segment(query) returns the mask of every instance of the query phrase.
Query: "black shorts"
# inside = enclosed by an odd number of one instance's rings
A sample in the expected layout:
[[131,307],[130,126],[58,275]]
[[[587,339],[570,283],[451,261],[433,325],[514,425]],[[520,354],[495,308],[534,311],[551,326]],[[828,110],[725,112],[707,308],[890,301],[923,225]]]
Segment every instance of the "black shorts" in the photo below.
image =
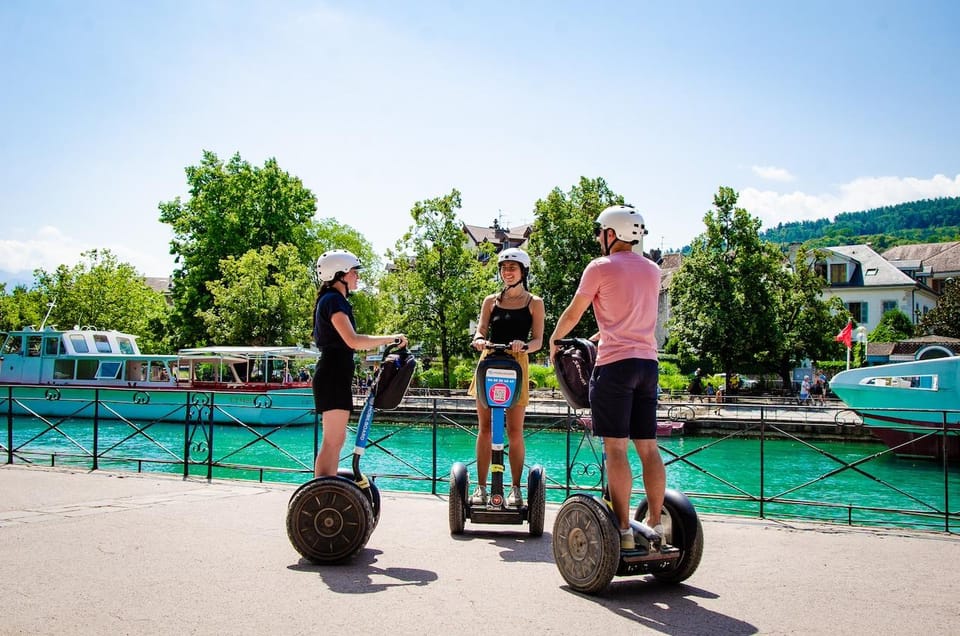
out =
[[657,404],[658,362],[654,360],[633,358],[595,367],[590,382],[589,394],[594,434],[601,437],[640,439],[656,439],[657,429]]
[[342,410],[353,411],[353,399],[352,384],[354,373],[354,364],[353,351],[349,349],[326,347],[321,350],[321,354],[317,362],[312,384],[316,411],[320,413],[331,410]]

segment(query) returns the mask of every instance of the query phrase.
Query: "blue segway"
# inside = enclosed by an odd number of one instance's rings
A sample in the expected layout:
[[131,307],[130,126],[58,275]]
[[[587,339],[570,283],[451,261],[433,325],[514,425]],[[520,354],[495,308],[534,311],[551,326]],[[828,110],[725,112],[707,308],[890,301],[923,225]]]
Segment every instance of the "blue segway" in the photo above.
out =
[[[699,566],[703,550],[702,526],[693,505],[681,491],[666,489],[661,518],[663,527],[662,537],[643,522],[648,506],[646,499],[640,501],[631,524],[637,549],[621,551],[619,525],[610,500],[608,487],[604,482],[600,496],[577,492],[566,499],[559,510],[554,523],[552,545],[555,561],[562,576],[572,589],[589,594],[599,593],[606,589],[614,576],[649,574],[662,581],[676,583],[688,579]],[[576,410],[589,408],[589,383],[596,357],[595,344],[585,338],[560,339],[554,343],[560,347],[554,360],[554,367],[562,393],[570,406]],[[605,468],[606,455],[604,451],[602,461]]]
[[295,549],[312,564],[325,564],[343,562],[357,554],[367,543],[380,518],[381,501],[378,487],[360,469],[360,460],[365,451],[375,411],[396,408],[409,386],[416,364],[415,359],[405,348],[397,349],[392,344],[384,350],[381,364],[370,387],[358,422],[351,469],[340,469],[337,476],[325,476],[312,479],[296,489],[289,500],[286,524],[288,537]]
[[520,506],[509,506],[506,500],[503,481],[504,469],[505,411],[514,404],[519,393],[518,383],[523,380],[521,365],[507,351],[508,345],[488,344],[487,348],[492,351],[478,364],[476,385],[481,401],[491,409],[491,490],[486,504],[474,504],[468,499],[469,477],[466,465],[461,462],[454,463],[451,469],[449,488],[449,524],[451,534],[458,535],[464,532],[466,519],[481,524],[518,524],[529,523],[529,536],[538,537],[543,533],[545,514],[545,474],[542,466],[536,465],[530,468],[528,474],[526,502]]

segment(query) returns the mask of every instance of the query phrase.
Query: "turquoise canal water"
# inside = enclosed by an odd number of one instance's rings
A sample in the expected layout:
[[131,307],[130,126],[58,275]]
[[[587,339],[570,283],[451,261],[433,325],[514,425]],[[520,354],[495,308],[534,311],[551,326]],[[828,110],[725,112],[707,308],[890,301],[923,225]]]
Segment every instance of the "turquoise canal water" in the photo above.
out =
[[[669,486],[686,492],[700,511],[755,516],[779,517],[831,521],[861,525],[888,525],[956,531],[960,526],[960,471],[953,465],[948,473],[936,462],[904,460],[885,453],[883,444],[864,442],[803,442],[781,438],[720,438],[685,436],[660,439]],[[5,455],[12,447],[15,462],[91,467],[96,454],[99,469],[184,474],[184,455],[189,453],[189,475],[219,478],[301,483],[311,478],[316,434],[313,426],[278,429],[248,429],[234,426],[192,427],[164,423],[131,425],[101,422],[96,429],[90,420],[67,421],[52,428],[36,420],[16,417],[11,440],[0,440]],[[466,462],[471,479],[475,479],[473,433],[469,427],[408,425],[375,423],[360,468],[375,476],[379,489],[446,494],[450,466],[457,461]],[[600,443],[578,432],[528,428],[526,442],[527,465],[543,464],[548,479],[547,500],[560,503],[570,491],[598,488]],[[340,466],[350,466],[353,439],[350,433]],[[640,465],[631,450],[637,476]],[[639,478],[634,487],[643,489]]]

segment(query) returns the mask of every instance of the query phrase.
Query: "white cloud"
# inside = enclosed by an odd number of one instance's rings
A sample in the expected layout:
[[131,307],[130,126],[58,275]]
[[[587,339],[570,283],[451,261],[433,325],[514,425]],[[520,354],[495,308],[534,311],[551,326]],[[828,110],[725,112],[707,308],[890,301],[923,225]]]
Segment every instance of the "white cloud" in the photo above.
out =
[[740,192],[738,204],[763,222],[763,228],[771,228],[780,223],[805,220],[832,219],[840,212],[854,212],[923,199],[960,196],[960,174],[953,179],[939,174],[927,179],[920,179],[912,177],[862,177],[838,186],[835,192],[809,194],[797,191],[785,194],[753,188],[746,188]]
[[788,170],[772,166],[752,166],[753,173],[763,179],[782,182],[790,182],[795,180],[795,178]]

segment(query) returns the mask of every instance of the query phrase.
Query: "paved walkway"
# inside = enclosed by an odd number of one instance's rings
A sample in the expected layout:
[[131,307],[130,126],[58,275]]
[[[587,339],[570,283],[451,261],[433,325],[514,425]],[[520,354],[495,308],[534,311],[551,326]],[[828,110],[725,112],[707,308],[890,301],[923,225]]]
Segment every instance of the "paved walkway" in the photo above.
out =
[[300,560],[285,536],[285,513],[292,486],[196,481],[170,477],[1,466],[0,483],[0,634],[415,634],[499,632],[505,634],[946,634],[958,633],[960,537],[899,531],[877,531],[705,516],[705,553],[699,569],[686,583],[671,587],[648,577],[616,578],[604,597],[589,597],[570,591],[553,563],[550,534],[557,506],[548,505],[545,536],[531,540],[521,526],[468,526],[464,537],[449,536],[446,498],[384,491],[381,522],[364,550],[349,565],[317,567]]

